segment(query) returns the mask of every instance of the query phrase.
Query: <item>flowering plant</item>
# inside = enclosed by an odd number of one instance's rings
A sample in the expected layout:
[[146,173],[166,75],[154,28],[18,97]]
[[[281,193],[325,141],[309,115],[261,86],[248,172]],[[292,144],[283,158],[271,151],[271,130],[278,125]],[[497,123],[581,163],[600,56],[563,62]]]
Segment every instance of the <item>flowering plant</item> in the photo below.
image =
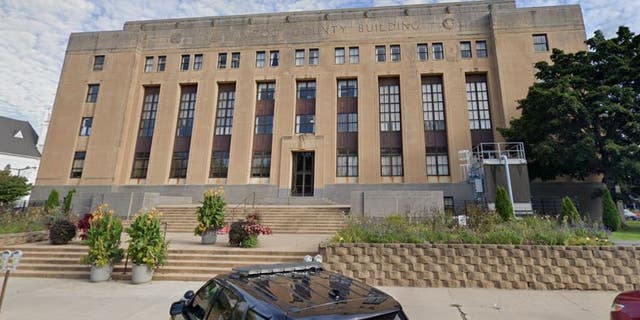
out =
[[246,220],[234,222],[231,226],[229,233],[229,242],[230,246],[236,246],[248,248],[256,247],[258,244],[258,238],[259,234],[268,235],[272,234],[272,229],[259,223],[260,218],[257,212],[247,215]]
[[242,225],[244,230],[249,236],[257,236],[261,234],[266,235],[271,235],[272,231],[270,227],[259,224],[260,217],[257,212],[247,215],[246,224]]
[[226,203],[224,199],[224,189],[221,187],[216,190],[209,190],[204,193],[204,198],[202,204],[197,211],[197,218],[198,224],[194,231],[194,234],[201,235],[206,231],[211,230],[216,230],[225,226],[225,211]]
[[87,233],[90,226],[89,222],[92,216],[92,214],[85,214],[82,219],[77,222],[76,225],[77,228],[80,232],[80,236],[79,234],[80,239],[84,241],[85,240],[87,239]]
[[102,267],[122,260],[123,249],[119,248],[122,230],[122,224],[120,219],[114,216],[114,211],[108,208],[108,205],[102,204],[93,212],[89,221],[89,228],[87,232],[87,236],[85,242],[89,247],[88,255],[82,258],[83,263],[93,265],[97,267]]
[[131,258],[132,262],[139,265],[146,264],[149,268],[154,269],[165,264],[167,256],[167,250],[168,244],[164,239],[161,229],[161,223],[159,217],[161,213],[153,207],[150,211],[139,213],[135,218],[132,224],[126,230],[130,237],[128,241],[129,245],[127,249],[128,254]]

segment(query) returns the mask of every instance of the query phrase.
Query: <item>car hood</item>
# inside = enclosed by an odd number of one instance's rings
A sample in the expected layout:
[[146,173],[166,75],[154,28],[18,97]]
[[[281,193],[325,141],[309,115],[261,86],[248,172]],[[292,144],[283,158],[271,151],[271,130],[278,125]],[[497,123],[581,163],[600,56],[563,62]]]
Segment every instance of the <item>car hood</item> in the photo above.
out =
[[616,302],[627,301],[640,301],[640,290],[634,290],[636,291],[632,291],[624,292],[618,295],[615,300]]

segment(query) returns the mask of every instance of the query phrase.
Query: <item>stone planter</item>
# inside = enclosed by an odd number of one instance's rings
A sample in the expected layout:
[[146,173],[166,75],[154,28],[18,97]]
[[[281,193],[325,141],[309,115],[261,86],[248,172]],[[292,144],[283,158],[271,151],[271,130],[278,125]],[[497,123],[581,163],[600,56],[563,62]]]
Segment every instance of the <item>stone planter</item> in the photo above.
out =
[[113,269],[111,264],[107,264],[109,265],[98,267],[94,265],[91,266],[90,275],[90,281],[93,282],[100,282],[107,281],[111,279],[112,269]]
[[217,230],[210,229],[205,231],[201,234],[201,243],[204,244],[215,244],[217,237]]
[[154,273],[154,270],[149,267],[145,264],[133,264],[131,274],[131,282],[134,284],[139,284],[146,283],[151,281]]

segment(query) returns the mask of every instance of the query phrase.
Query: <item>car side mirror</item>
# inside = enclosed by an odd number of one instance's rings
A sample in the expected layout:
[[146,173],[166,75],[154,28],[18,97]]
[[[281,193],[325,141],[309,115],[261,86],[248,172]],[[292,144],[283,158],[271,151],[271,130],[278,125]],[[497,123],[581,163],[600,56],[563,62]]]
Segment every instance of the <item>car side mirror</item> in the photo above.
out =
[[173,302],[170,308],[170,314],[172,319],[175,320],[180,319],[184,319],[184,317],[182,316],[185,305],[185,301],[183,301]]
[[189,301],[193,298],[195,294],[193,290],[189,290],[186,292],[185,293],[183,297],[183,300]]
[[243,320],[245,319],[248,312],[249,306],[247,302],[241,301],[243,302],[238,302],[233,312],[233,315],[232,320]]

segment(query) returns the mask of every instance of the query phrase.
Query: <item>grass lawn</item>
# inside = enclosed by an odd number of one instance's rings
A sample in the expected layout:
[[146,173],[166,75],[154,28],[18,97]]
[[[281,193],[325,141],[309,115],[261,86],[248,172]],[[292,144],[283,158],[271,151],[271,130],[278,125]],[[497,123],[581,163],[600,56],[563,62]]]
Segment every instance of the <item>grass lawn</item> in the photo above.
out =
[[626,241],[636,241],[640,242],[640,221],[626,221],[627,225],[631,228],[628,230],[624,230],[611,233],[611,240]]

